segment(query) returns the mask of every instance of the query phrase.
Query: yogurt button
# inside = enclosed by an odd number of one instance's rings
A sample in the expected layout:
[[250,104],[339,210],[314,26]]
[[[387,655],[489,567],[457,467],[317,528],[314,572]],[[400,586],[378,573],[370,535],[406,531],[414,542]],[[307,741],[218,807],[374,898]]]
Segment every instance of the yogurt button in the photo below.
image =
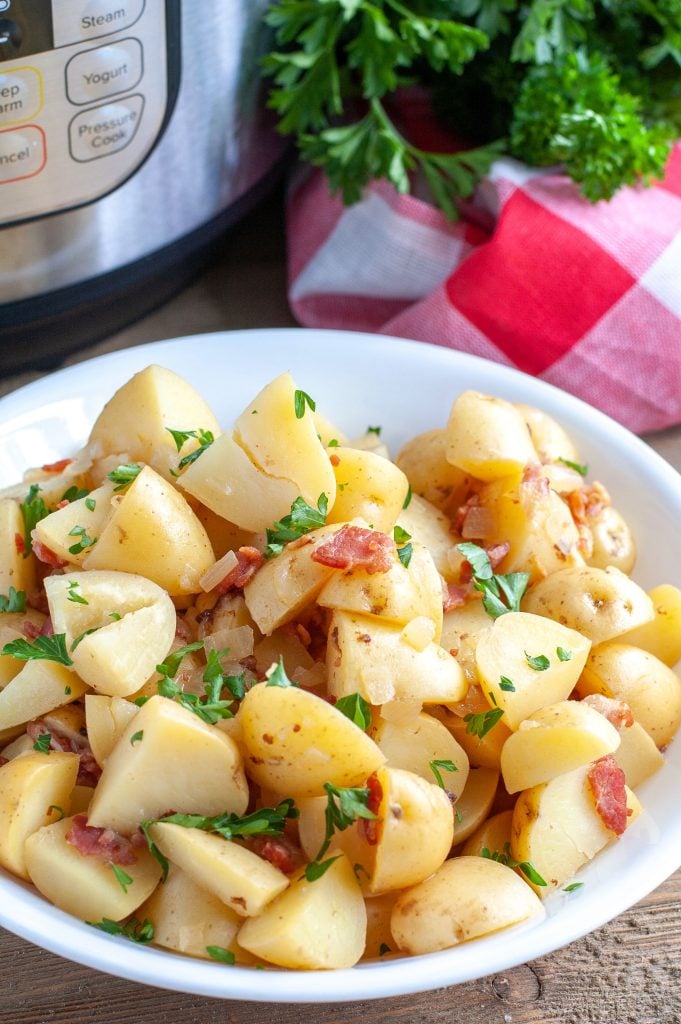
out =
[[141,79],[143,71],[142,56],[142,47],[138,39],[128,38],[113,44],[82,52],[71,58],[66,67],[66,80],[68,97],[71,103],[81,105],[116,94],[125,92],[135,87]]

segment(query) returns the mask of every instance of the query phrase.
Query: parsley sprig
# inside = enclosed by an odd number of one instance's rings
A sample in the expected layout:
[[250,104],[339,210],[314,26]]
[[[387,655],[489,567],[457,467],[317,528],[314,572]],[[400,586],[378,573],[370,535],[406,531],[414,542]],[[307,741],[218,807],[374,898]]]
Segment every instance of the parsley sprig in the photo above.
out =
[[20,505],[20,509],[24,526],[24,548],[23,557],[27,558],[32,552],[32,541],[31,534],[37,523],[49,515],[50,511],[39,493],[41,489],[38,484],[32,484],[25,499]]
[[397,555],[402,565],[408,569],[413,553],[413,546],[410,542],[413,537],[406,530],[399,525],[395,525],[393,532],[393,537],[397,546]]
[[203,676],[205,686],[203,695],[185,692],[182,686],[174,678],[185,655],[204,648],[203,641],[197,641],[184,646],[173,652],[160,664],[155,667],[161,677],[157,684],[158,693],[162,696],[173,700],[208,724],[215,724],[222,719],[233,717],[233,699],[222,699],[222,690],[226,687],[232,697],[242,697],[245,692],[245,684],[244,675],[236,676],[226,676],[222,673],[220,658],[226,654],[227,650],[210,652]]
[[131,917],[124,925],[104,917],[100,922],[85,922],[88,924],[111,935],[121,936],[131,941],[143,944],[149,944],[154,938],[154,927],[151,921],[145,918],[142,923],[135,917]]
[[325,809],[325,837],[313,863],[318,863],[328,849],[335,831],[343,831],[352,825],[358,818],[373,819],[377,817],[368,807],[370,792],[369,788],[351,788],[337,787],[327,781],[324,786],[327,796],[327,805]]
[[23,591],[17,591],[11,584],[8,589],[8,595],[0,595],[0,613],[8,612],[9,613],[23,613],[26,609],[26,593]]
[[316,509],[308,504],[302,497],[297,497],[292,504],[290,514],[275,522],[271,528],[266,529],[267,546],[264,553],[266,558],[271,558],[281,553],[286,544],[299,538],[309,532],[325,525],[328,511],[328,496],[323,492],[319,497]]
[[116,484],[114,491],[116,493],[125,490],[137,477],[142,470],[142,466],[135,463],[129,464],[122,464],[107,474],[107,478]]
[[175,442],[178,454],[186,442],[191,438],[198,440],[199,444],[197,448],[180,460],[178,464],[177,471],[172,474],[177,475],[183,469],[195,462],[215,440],[214,434],[210,431],[200,428],[196,430],[174,430],[170,428],[166,428],[173,438]]
[[339,698],[334,705],[336,709],[342,713],[361,729],[366,732],[371,723],[371,705],[357,692]]
[[55,634],[51,636],[38,636],[33,642],[20,638],[5,644],[2,649],[2,654],[11,656],[18,660],[42,660],[53,661],[68,666],[73,664],[66,647],[65,634]]
[[547,883],[532,865],[530,861],[520,862],[511,857],[510,843],[506,842],[503,847],[503,851],[491,851],[486,847],[481,850],[481,856],[487,859],[491,859],[511,868],[517,868],[534,884],[541,887],[546,886]]
[[498,723],[503,716],[504,710],[500,708],[496,707],[484,712],[475,714],[471,713],[465,715],[464,720],[466,723],[466,732],[481,739]]
[[476,589],[482,593],[483,606],[488,615],[494,619],[510,611],[518,611],[530,577],[529,573],[513,573],[502,575],[495,574],[486,551],[479,546],[469,542],[463,542],[456,547],[471,566],[473,583]]
[[434,759],[429,762],[429,766],[435,778],[437,785],[444,790],[446,788],[442,777],[441,770],[449,772],[458,772],[458,768],[451,759]]

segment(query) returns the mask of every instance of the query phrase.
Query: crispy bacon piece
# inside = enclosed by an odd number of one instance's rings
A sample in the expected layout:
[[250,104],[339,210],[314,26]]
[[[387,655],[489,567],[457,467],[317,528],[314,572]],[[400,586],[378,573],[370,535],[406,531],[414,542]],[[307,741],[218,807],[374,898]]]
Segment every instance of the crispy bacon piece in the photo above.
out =
[[16,532],[14,538],[15,543],[15,547],[18,554],[23,555],[26,553],[26,546],[25,541],[22,535]]
[[594,762],[588,773],[587,779],[596,803],[596,810],[605,826],[619,836],[626,830],[627,818],[631,812],[627,809],[624,771],[619,766],[612,755],[607,755]]
[[471,599],[472,595],[468,588],[451,583],[443,583],[443,611],[447,612],[453,609],[462,607]]
[[68,737],[49,727],[42,718],[28,724],[26,731],[29,737],[34,741],[41,735],[50,734],[50,749],[58,751],[76,753],[79,757],[79,766],[77,780],[77,784],[93,787],[97,784],[102,773],[101,769],[93,754],[87,739],[83,736],[77,739]]
[[286,874],[290,874],[297,870],[304,862],[305,858],[300,848],[290,840],[285,837],[278,837],[260,836],[253,839],[251,849],[258,855]]
[[544,474],[543,467],[538,463],[527,463],[521,481],[521,487],[526,487],[531,493],[533,497],[548,497],[550,491],[550,487],[548,479]]
[[312,560],[332,568],[345,569],[363,568],[369,574],[388,571],[394,564],[395,543],[387,534],[369,529],[347,524],[313,552],[311,556]]
[[596,517],[603,509],[611,504],[611,498],[604,486],[597,482],[570,492],[566,497],[574,521],[578,526],[587,524],[587,519]]
[[68,465],[75,461],[71,458],[66,458],[49,464],[46,464],[41,467],[44,472],[53,473],[60,473],[64,471]]
[[24,635],[30,639],[36,639],[41,633],[41,628],[31,621],[27,619],[22,623],[22,631]]
[[452,524],[454,529],[459,535],[463,536],[463,531],[466,519],[471,508],[475,507],[479,505],[479,495],[476,493],[472,493],[467,498],[465,502],[457,508]]
[[224,578],[214,589],[218,594],[223,594],[234,588],[242,589],[253,577],[264,562],[264,556],[258,549],[248,546],[243,546],[236,551],[237,563]]
[[98,856],[108,862],[118,865],[134,865],[137,861],[137,857],[134,851],[134,845],[131,839],[121,835],[112,829],[88,826],[86,815],[76,815],[69,830],[66,835],[66,841],[75,847],[84,856]]
[[630,728],[634,723],[634,717],[630,706],[625,702],[621,700],[613,698],[609,698],[601,694],[592,694],[583,698],[583,702],[593,708],[605,717],[613,726],[619,730],[623,727]]
[[62,509],[70,504],[70,501],[67,499],[62,499],[62,500],[58,502],[56,506],[56,510]]
[[62,559],[48,547],[44,545],[38,540],[34,539],[32,543],[33,551],[38,559],[40,561],[55,568],[61,568],[69,564]]
[[[380,782],[376,773],[374,773],[367,779],[367,787],[369,790],[369,796],[367,802],[367,809],[377,815],[383,798],[383,791]],[[369,845],[376,845],[378,841],[380,820],[379,818],[370,819],[360,818],[358,821],[358,829],[359,833]]]

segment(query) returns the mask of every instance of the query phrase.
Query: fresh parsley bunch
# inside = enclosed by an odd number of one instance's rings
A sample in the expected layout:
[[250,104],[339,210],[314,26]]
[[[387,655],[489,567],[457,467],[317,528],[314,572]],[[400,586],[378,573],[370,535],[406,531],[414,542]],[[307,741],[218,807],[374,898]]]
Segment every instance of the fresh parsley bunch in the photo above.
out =
[[[275,32],[277,48],[263,60],[264,73],[273,78],[269,104],[278,114],[280,132],[294,135],[303,158],[324,169],[333,191],[340,191],[346,204],[358,200],[365,185],[374,178],[386,178],[401,192],[409,192],[412,172],[420,171],[429,184],[434,200],[448,216],[456,216],[456,200],[470,195],[497,155],[508,154],[535,166],[561,164],[591,201],[611,197],[621,186],[660,177],[673,140],[681,125],[681,0],[336,0],[276,0],[265,17]],[[421,150],[400,132],[391,114],[391,94],[415,81],[430,87],[439,120],[472,146],[463,152],[445,154]]]

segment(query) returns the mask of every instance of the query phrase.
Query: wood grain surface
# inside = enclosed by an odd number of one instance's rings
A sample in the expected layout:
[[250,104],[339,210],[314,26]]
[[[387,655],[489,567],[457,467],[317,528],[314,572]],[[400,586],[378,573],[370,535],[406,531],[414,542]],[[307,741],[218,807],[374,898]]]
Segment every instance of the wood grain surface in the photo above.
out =
[[[523,966],[461,985],[414,996],[332,1005],[278,1005],[214,1000],[161,990],[108,976],[49,954],[0,929],[0,1024],[189,1024],[418,1024],[681,1024],[681,870],[648,897],[602,929],[561,950]],[[276,196],[257,211],[226,240],[223,257],[193,285],[161,309],[126,330],[69,359],[70,364],[100,353],[155,340],[205,331],[261,326],[291,326],[294,322],[286,304],[284,246],[280,196]],[[647,440],[681,471],[681,427]],[[0,395],[40,375],[31,372],[0,381]]]

